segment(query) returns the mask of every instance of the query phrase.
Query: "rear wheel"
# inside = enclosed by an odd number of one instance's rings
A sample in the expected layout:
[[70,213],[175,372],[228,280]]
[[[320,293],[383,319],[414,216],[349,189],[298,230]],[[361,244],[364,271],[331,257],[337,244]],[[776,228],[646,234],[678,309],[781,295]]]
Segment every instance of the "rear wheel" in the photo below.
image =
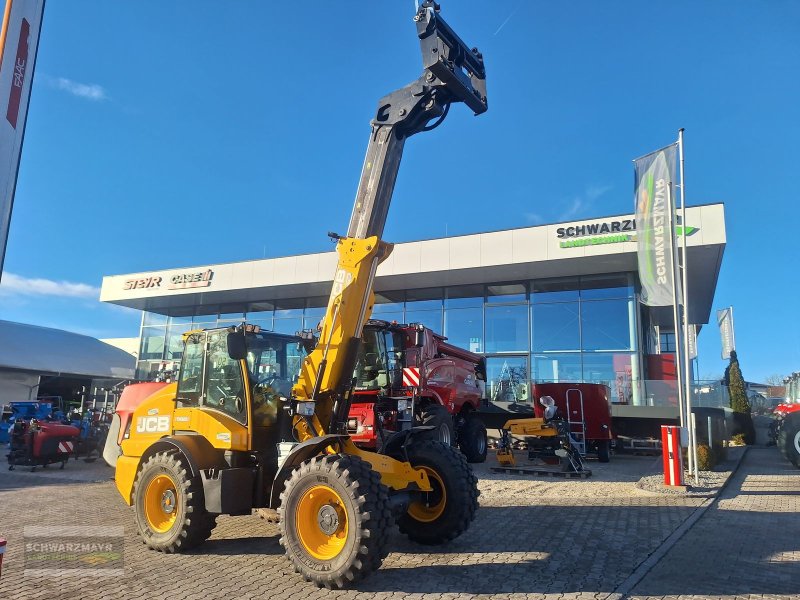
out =
[[432,426],[436,428],[423,435],[428,439],[438,441],[452,447],[455,440],[453,418],[444,406],[436,404],[426,406],[422,411],[421,418],[421,424],[424,426]]
[[205,511],[205,506],[200,476],[191,477],[184,457],[175,451],[155,453],[142,466],[135,481],[133,490],[137,529],[147,546],[156,550],[171,553],[184,551],[202,544],[210,535],[216,523],[216,517]]
[[599,440],[597,443],[597,453],[599,462],[606,463],[610,461],[610,440]]
[[466,420],[459,432],[459,447],[470,463],[484,463],[487,457],[488,445],[488,441],[486,428],[482,421],[474,414],[466,416]]
[[330,456],[318,456],[306,461],[292,473],[284,488],[279,509],[281,537],[280,542],[285,548],[287,556],[305,579],[321,587],[342,588],[359,580],[379,568],[388,551],[386,546],[391,519],[388,489],[380,483],[380,476],[364,461],[354,456],[334,455]]
[[800,416],[791,415],[785,418],[778,435],[778,446],[786,458],[796,467],[800,468]]
[[413,443],[407,448],[409,461],[412,466],[425,470],[433,488],[431,492],[421,492],[409,505],[407,512],[397,519],[400,531],[405,534],[413,541],[428,545],[438,545],[456,538],[469,528],[478,507],[478,495],[477,480],[465,457],[457,450],[439,442],[427,440]]

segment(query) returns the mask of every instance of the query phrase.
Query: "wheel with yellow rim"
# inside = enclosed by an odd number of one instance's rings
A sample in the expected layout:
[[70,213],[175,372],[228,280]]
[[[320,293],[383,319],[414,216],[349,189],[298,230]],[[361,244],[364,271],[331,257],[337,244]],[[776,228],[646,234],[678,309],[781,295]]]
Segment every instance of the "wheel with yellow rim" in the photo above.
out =
[[321,587],[342,588],[359,580],[379,567],[386,555],[387,530],[392,524],[388,489],[381,484],[379,474],[372,470],[369,464],[354,456],[331,455],[315,457],[302,463],[286,482],[279,509],[281,537],[280,542],[297,570],[306,579]]
[[416,542],[428,545],[438,545],[456,538],[469,528],[477,510],[479,492],[477,486],[477,480],[464,455],[454,448],[441,442],[429,440],[419,441],[415,439],[407,448],[408,459],[412,466],[424,470],[427,474],[433,489],[429,492],[414,492],[406,512],[397,519],[400,531]]
[[215,516],[206,512],[200,477],[192,477],[183,456],[174,451],[154,454],[145,460],[137,475],[133,492],[138,532],[148,546],[153,549],[166,552],[179,552],[199,545],[209,537],[215,525]]

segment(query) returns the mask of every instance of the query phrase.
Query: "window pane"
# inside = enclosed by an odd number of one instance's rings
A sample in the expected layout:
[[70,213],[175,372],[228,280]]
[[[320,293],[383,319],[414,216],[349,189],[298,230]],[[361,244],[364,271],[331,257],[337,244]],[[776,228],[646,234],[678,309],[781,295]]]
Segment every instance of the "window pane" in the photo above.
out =
[[226,332],[222,331],[208,334],[208,352],[205,376],[206,380],[204,404],[211,408],[224,412],[240,422],[245,423],[247,414],[244,399],[244,393],[241,366],[239,362],[230,358],[227,348]]
[[487,286],[487,302],[492,303],[523,302],[527,300],[527,292],[525,284],[521,283],[491,285]]
[[611,389],[611,402],[616,403],[632,404],[633,388],[631,363],[635,355],[628,353],[586,353],[583,358],[584,381],[591,383],[603,383]]
[[433,311],[429,310],[418,311],[410,310],[406,310],[406,323],[420,323],[437,333],[442,333],[442,310],[437,310]]
[[560,278],[536,280],[532,283],[531,300],[533,303],[554,302],[574,301],[578,300],[579,294],[578,290],[579,286],[579,281],[577,277],[571,278]]
[[374,314],[392,313],[400,313],[402,319],[403,303],[391,302],[383,303],[379,304],[376,296],[376,303],[374,304],[373,311]]
[[535,352],[573,350],[580,351],[579,302],[564,302],[556,303],[535,305],[531,307],[533,323],[533,348]]
[[216,322],[216,314],[206,314],[204,315],[195,315],[192,319],[193,328],[206,328],[213,327]]
[[468,349],[473,352],[483,352],[483,308],[473,308],[451,309],[445,310],[445,324],[444,333],[448,338],[448,342],[461,348]]
[[589,299],[622,298],[633,297],[633,288],[626,273],[594,276],[587,276],[581,277],[581,299]]
[[404,314],[402,310],[397,311],[382,312],[375,314],[374,312],[371,318],[378,320],[382,320],[390,322],[396,321],[398,323],[404,323]]
[[192,316],[172,316],[169,320],[169,324],[188,324],[192,322]]
[[139,357],[142,360],[162,360],[164,357],[164,347],[166,332],[166,327],[147,327],[142,328],[141,341],[141,347]]
[[322,320],[322,316],[303,316],[303,329],[317,331],[318,326]]
[[486,352],[528,351],[529,347],[528,309],[527,305],[518,305],[514,306],[502,306],[486,307],[485,311],[486,325]]
[[[261,316],[265,313],[258,313],[252,317],[248,316],[248,323],[252,324],[257,325],[262,329],[269,331],[273,331],[273,320],[270,313],[266,313],[269,317],[265,317]],[[259,316],[259,318],[254,318],[255,316]]]
[[581,326],[583,350],[611,350],[632,349],[631,338],[631,329],[629,313],[629,300],[609,300],[605,301],[581,302]]
[[205,334],[191,335],[186,348],[186,356],[182,363],[178,387],[178,398],[180,406],[189,405],[199,405],[202,389],[202,380],[204,356],[204,340]]
[[302,317],[284,318],[279,318],[275,317],[274,322],[273,331],[286,334],[293,335],[302,329]]
[[526,357],[510,356],[512,357],[492,357],[487,359],[487,394],[490,401],[490,411],[504,411],[516,413],[533,413],[529,392],[529,382],[527,362]]
[[463,308],[482,307],[484,302],[484,293],[483,286],[479,285],[473,285],[469,286],[461,286],[451,287],[446,289],[445,308]]
[[150,326],[167,325],[168,316],[150,312],[145,312],[143,319],[143,326]]
[[160,361],[154,362],[141,361],[137,363],[136,375],[136,379],[142,381],[154,381],[160,368],[162,363]]
[[184,346],[182,334],[194,328],[192,325],[169,325],[167,336],[167,349],[166,360],[179,360],[181,357],[183,352]]
[[219,314],[218,319],[220,321],[233,321],[240,322],[244,320],[244,312],[225,312]]
[[583,381],[581,357],[580,353],[555,353],[551,354],[537,354],[533,356],[533,374],[535,382],[572,382],[577,383]]

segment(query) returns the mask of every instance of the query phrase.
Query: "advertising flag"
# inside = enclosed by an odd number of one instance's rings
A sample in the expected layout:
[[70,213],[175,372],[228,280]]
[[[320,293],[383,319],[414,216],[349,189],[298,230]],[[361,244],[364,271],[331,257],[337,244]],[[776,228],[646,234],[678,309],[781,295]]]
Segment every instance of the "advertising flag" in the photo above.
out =
[[673,219],[672,185],[675,179],[677,143],[669,146],[635,160],[635,196],[638,249],[637,253],[639,274],[642,288],[641,297],[644,304],[651,306],[669,306],[674,304],[675,287],[679,282],[675,275],[673,265],[673,246],[674,242]]
[[735,342],[733,316],[732,306],[717,311],[717,319],[720,331],[722,351],[721,355],[722,359],[729,359],[731,351],[735,350]]
[[26,119],[44,5],[44,0],[6,0],[0,40],[0,118],[0,279],[4,260]]
[[697,344],[696,325],[689,324],[687,330],[688,333],[687,338],[687,347],[688,357],[690,360],[697,357]]

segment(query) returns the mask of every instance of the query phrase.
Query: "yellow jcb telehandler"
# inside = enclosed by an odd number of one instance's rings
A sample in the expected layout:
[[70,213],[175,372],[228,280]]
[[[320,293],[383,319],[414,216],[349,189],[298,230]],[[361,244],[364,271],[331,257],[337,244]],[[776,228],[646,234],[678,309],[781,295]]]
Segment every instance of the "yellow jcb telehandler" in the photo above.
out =
[[477,115],[487,110],[484,64],[478,49],[470,49],[441,18],[436,2],[423,2],[414,18],[422,50],[424,71],[419,79],[381,99],[371,125],[370,139],[347,235],[328,234],[337,241],[338,263],[318,342],[307,356],[298,338],[262,331],[252,325],[188,332],[177,383],[128,387],[119,404],[104,456],[116,467],[115,483],[125,502],[134,507],[139,534],[151,549],[175,553],[199,545],[209,537],[219,514],[248,515],[255,508],[276,508],[280,519],[281,542],[298,572],[320,586],[341,588],[377,570],[387,553],[388,529],[396,523],[410,539],[423,544],[442,544],[466,531],[478,507],[477,479],[458,450],[418,435],[425,426],[398,432],[376,453],[360,450],[350,441],[346,427],[350,404],[354,369],[363,327],[374,305],[373,282],[378,265],[393,249],[381,239],[406,138],[440,125],[453,102],[463,102]]

